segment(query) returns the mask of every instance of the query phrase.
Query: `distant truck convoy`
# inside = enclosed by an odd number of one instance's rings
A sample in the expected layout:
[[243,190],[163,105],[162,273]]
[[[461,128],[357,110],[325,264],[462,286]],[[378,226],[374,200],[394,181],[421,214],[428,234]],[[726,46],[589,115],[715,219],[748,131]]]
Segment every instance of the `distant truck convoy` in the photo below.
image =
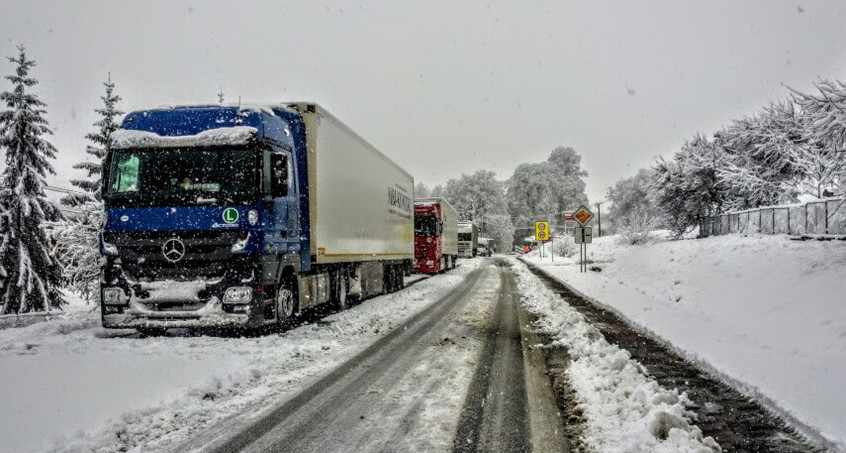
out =
[[495,252],[494,239],[485,237],[479,237],[478,240],[478,250],[477,254],[480,256],[491,256]]
[[132,112],[126,116],[105,159],[102,190],[107,217],[100,239],[100,252],[107,258],[101,278],[102,323],[105,327],[156,330],[172,327],[212,326],[252,328],[284,324],[300,310],[330,301],[343,309],[349,300],[395,291],[404,285],[403,275],[411,272],[414,258],[413,177],[322,108],[309,102],[248,107],[232,106],[179,107]]
[[457,211],[443,198],[427,198],[425,199],[415,199],[414,206],[415,259],[414,264],[415,272],[434,274],[454,268],[458,253]]
[[479,230],[478,226],[471,222],[463,221],[465,222],[458,222],[458,253],[459,257],[468,258],[474,258],[477,254]]

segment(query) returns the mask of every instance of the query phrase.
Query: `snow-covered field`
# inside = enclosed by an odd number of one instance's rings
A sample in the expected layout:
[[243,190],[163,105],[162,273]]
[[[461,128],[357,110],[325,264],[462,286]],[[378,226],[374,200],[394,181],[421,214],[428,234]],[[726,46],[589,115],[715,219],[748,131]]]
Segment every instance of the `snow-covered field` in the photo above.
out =
[[766,404],[812,436],[822,435],[834,449],[846,450],[846,277],[846,242],[792,241],[783,236],[759,236],[743,237],[732,235],[695,240],[660,240],[644,246],[622,245],[617,237],[597,238],[588,248],[588,257],[601,272],[579,273],[578,254],[573,258],[541,259],[535,250],[528,258],[590,298],[612,307],[636,324],[664,339],[687,356],[728,379],[745,392],[757,395]]
[[171,445],[222,419],[248,409],[256,412],[297,392],[444,295],[480,263],[474,259],[447,274],[427,279],[401,292],[369,300],[346,311],[327,316],[320,325],[306,325],[281,334],[252,338],[228,338],[205,336],[139,338],[133,331],[107,330],[100,327],[99,312],[84,306],[73,306],[64,318],[0,331],[0,451],[20,453],[42,451],[153,451]]

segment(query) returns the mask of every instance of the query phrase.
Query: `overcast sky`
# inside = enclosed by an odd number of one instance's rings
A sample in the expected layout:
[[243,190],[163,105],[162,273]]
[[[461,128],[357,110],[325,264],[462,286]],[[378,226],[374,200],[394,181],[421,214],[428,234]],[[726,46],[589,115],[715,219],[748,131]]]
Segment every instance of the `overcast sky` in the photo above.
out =
[[[326,108],[429,187],[480,169],[490,169],[506,180],[520,163],[543,161],[556,146],[572,146],[583,158],[591,203],[603,199],[608,186],[650,164],[658,154],[669,156],[697,132],[711,133],[727,122],[787,96],[785,85],[808,91],[817,79],[846,78],[846,40],[843,35],[846,2],[828,1],[489,1],[199,1],[3,1],[0,17],[1,54],[16,55],[16,44],[24,44],[37,65],[31,74],[40,81],[35,91],[46,104],[59,155],[52,184],[68,187],[67,180],[82,175],[69,167],[86,157],[84,134],[92,130],[107,74],[111,73],[124,110],[172,104],[216,102],[221,86],[227,102],[315,101]],[[13,65],[3,60],[0,75],[10,75]],[[9,81],[1,80],[0,89],[9,89]]]

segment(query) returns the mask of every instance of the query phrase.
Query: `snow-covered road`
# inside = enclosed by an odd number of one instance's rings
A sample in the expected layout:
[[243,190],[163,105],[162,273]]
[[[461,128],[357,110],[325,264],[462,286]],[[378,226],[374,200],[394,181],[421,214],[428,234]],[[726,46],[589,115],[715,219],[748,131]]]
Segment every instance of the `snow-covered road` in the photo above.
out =
[[[100,328],[99,311],[77,310],[62,319],[0,331],[0,400],[5,408],[0,412],[0,451],[20,453],[46,451],[152,451],[163,450],[231,416],[248,410],[256,413],[301,390],[448,293],[483,261],[472,259],[450,273],[430,278],[400,292],[371,299],[346,311],[327,316],[318,324],[304,325],[283,334],[251,338],[225,338],[210,336],[174,336],[143,338],[131,331],[112,331]],[[445,358],[464,359],[448,353]]]
[[[701,433],[686,396],[655,383],[626,350],[607,343],[599,333],[516,260],[510,260],[510,268],[498,268],[491,259],[464,260],[456,271],[424,279],[400,292],[379,297],[280,334],[252,338],[185,335],[142,337],[131,331],[101,329],[98,312],[81,307],[56,320],[0,330],[0,397],[5,409],[0,412],[0,452],[155,451],[203,450],[210,445],[221,446],[235,433],[296,398],[305,399],[310,388],[345,366],[354,367],[354,359],[388,337],[401,337],[407,322],[464,290],[468,294],[438,327],[417,332],[419,343],[408,343],[409,358],[397,358],[395,367],[378,368],[377,378],[358,384],[362,399],[341,404],[335,423],[302,437],[305,444],[331,450],[339,445],[322,440],[325,429],[333,439],[345,431],[361,431],[366,434],[343,438],[344,445],[357,445],[362,452],[400,445],[405,450],[452,451],[472,391],[468,391],[483,359],[486,332],[494,325],[496,301],[502,296],[502,272],[516,274],[515,287],[522,305],[535,315],[538,328],[573,357],[567,372],[584,417],[583,442],[597,451],[653,452],[658,451],[721,451],[719,446]],[[603,288],[623,287],[620,293],[631,297],[640,279],[627,280],[626,276],[650,271],[647,265],[632,271],[626,253],[640,253],[609,243],[601,262],[602,272],[579,276],[572,262],[542,263],[548,270],[606,297],[609,304],[640,307],[630,314],[639,322],[645,319],[640,313],[665,313],[672,305],[685,309],[686,316],[656,319],[684,324],[705,318],[690,315],[708,310],[697,304],[697,293],[688,291],[683,269],[677,271],[683,282],[671,281],[668,303],[615,299],[616,291],[601,293]],[[819,255],[814,260],[824,272],[833,266]],[[714,242],[699,242],[690,250],[705,256],[697,247],[715,247]],[[672,338],[679,347],[690,344],[691,336]],[[837,414],[838,407],[821,406],[819,414]],[[484,405],[494,405],[495,392],[482,398]],[[837,339],[823,350],[837,354]],[[684,255],[673,258],[685,264],[694,259]],[[625,269],[613,266],[614,259],[627,263]],[[330,396],[317,414],[337,399]],[[713,279],[705,275],[697,288]],[[467,285],[479,276],[471,291]],[[761,325],[751,332],[766,332]],[[272,441],[255,448],[272,447]]]

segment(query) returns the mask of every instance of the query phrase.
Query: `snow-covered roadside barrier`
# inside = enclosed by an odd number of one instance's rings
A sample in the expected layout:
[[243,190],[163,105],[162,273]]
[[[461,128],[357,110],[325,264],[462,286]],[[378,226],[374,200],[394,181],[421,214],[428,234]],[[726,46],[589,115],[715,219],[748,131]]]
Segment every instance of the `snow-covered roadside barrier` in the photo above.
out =
[[583,316],[547,288],[520,263],[514,266],[524,306],[538,316],[538,327],[553,338],[555,345],[567,348],[572,360],[567,372],[586,420],[584,439],[596,452],[686,452],[705,453],[723,451],[711,437],[705,437],[694,422],[695,414],[685,408],[689,401],[684,394],[661,388],[654,380],[647,377],[641,365],[631,359],[627,351],[607,342],[598,329],[587,323]]

